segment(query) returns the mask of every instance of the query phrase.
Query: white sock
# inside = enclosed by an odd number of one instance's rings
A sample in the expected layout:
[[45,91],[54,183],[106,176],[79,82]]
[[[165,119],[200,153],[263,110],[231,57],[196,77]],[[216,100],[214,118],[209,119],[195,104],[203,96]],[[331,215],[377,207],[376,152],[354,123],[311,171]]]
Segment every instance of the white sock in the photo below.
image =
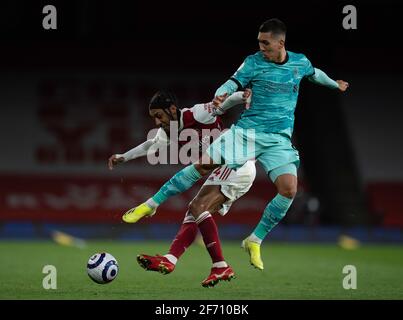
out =
[[228,264],[224,261],[219,261],[221,262],[217,262],[213,263],[213,268],[223,268],[228,267]]
[[146,202],[146,204],[150,207],[154,209],[158,207],[158,204],[151,198],[149,198]]
[[175,265],[176,265],[178,259],[173,255],[171,254],[167,254],[163,256],[166,257],[169,261]]
[[258,238],[253,232],[251,235],[249,235],[248,239],[253,242],[260,244],[262,243],[262,239]]

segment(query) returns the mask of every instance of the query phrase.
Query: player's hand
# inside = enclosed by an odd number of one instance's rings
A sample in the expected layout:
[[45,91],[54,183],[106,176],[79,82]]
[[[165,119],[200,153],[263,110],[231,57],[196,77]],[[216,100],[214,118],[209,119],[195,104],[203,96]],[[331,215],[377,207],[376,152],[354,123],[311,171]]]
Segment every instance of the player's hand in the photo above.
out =
[[336,81],[338,84],[338,89],[343,92],[345,92],[349,86],[349,83],[342,80],[336,80]]
[[251,100],[252,92],[252,90],[250,89],[245,89],[245,90],[242,97],[245,103],[245,108],[248,109],[249,109]]
[[108,166],[111,171],[117,164],[125,162],[124,161],[124,157],[120,156],[119,156],[115,154],[110,157],[108,161]]
[[221,105],[226,99],[228,95],[228,93],[225,93],[225,94],[218,96],[214,97],[213,101],[212,101],[214,106],[217,108],[221,106]]

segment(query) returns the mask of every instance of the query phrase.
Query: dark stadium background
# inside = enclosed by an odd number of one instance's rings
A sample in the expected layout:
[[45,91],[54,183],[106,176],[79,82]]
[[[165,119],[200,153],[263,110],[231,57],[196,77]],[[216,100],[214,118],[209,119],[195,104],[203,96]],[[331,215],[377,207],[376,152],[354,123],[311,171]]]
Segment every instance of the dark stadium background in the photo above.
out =
[[[170,239],[174,234],[197,188],[164,204],[155,217],[131,227],[120,223],[120,214],[147,198],[181,166],[151,166],[143,158],[108,171],[106,164],[110,154],[123,152],[144,141],[153,124],[147,113],[147,103],[153,92],[161,88],[169,88],[175,92],[182,107],[211,100],[217,87],[233,74],[246,56],[257,51],[256,35],[259,25],[268,18],[279,17],[288,27],[287,50],[305,53],[312,63],[333,78],[349,81],[351,86],[345,95],[307,82],[302,84],[297,108],[294,141],[301,154],[300,188],[292,208],[284,220],[269,237],[273,240],[304,241],[334,241],[341,235],[348,235],[362,241],[387,242],[402,242],[403,212],[403,154],[402,61],[401,25],[398,2],[350,1],[282,3],[254,1],[244,3],[213,1],[163,2],[141,1],[1,1],[0,6],[0,104],[1,108],[0,207],[0,239],[47,239],[55,229],[83,239]],[[226,218],[217,218],[222,239],[240,239],[251,231],[275,191],[260,168],[253,190],[235,204]],[[348,4],[356,5],[358,15],[358,30],[344,30],[342,8]],[[45,4],[55,5],[58,13],[57,30],[44,30],[42,9]],[[228,125],[237,118],[238,111],[232,111],[225,120]]]

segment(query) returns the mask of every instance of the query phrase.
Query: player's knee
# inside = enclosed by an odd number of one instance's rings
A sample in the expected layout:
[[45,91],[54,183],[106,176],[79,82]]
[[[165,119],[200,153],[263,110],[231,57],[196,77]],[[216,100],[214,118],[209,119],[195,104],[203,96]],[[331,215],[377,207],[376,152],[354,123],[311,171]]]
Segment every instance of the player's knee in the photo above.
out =
[[207,207],[205,203],[203,203],[203,200],[198,198],[196,198],[192,200],[189,205],[189,210],[190,212],[196,220],[199,216],[199,215],[205,211]]
[[202,213],[207,211],[211,213],[213,213],[217,208],[217,203],[219,203],[220,199],[219,200],[220,195],[210,195],[212,194],[204,196],[197,197],[192,200],[189,205],[189,211],[193,216],[195,219],[201,215]]
[[288,184],[290,185],[286,185],[279,188],[278,193],[287,198],[292,199],[296,196],[297,190],[297,186],[293,184]]

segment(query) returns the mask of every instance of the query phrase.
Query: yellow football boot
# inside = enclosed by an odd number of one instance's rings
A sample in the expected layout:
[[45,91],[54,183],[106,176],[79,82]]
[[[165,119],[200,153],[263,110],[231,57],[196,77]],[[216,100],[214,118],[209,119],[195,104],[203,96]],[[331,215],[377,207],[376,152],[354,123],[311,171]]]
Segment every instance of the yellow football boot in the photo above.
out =
[[256,268],[260,270],[264,270],[263,262],[261,259],[260,248],[260,244],[251,241],[247,238],[242,241],[242,246],[249,255],[250,257],[250,263]]
[[143,203],[138,206],[134,208],[130,209],[122,216],[122,220],[127,223],[135,223],[142,218],[146,216],[149,217],[155,214],[156,210],[155,208],[151,208],[150,206],[145,203]]

